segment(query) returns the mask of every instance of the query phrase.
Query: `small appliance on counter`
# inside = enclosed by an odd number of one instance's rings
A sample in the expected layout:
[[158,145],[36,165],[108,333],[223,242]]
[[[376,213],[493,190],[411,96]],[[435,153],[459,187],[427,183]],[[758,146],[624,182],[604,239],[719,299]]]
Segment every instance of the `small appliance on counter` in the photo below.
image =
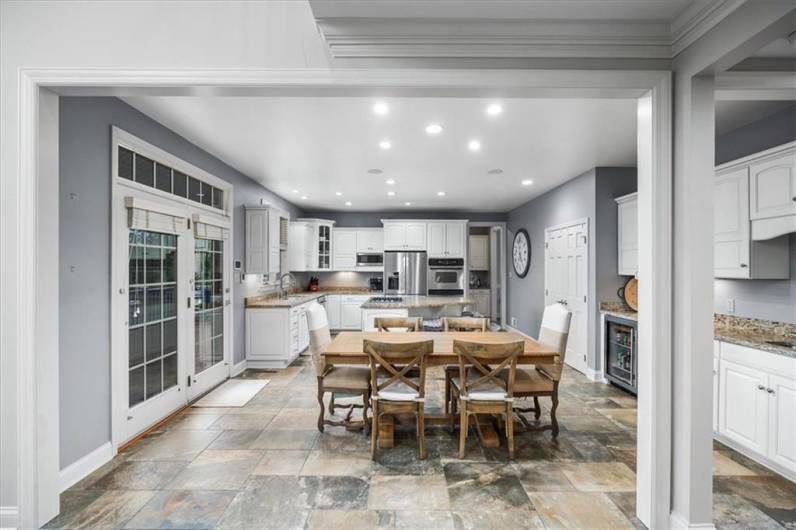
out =
[[318,277],[311,277],[309,281],[308,290],[311,291],[318,291],[320,290],[319,281]]
[[371,277],[369,280],[369,290],[373,292],[379,292],[379,293],[383,292],[383,277],[379,276],[377,277]]
[[606,314],[604,334],[605,346],[605,363],[606,367],[605,378],[612,383],[636,395],[637,391],[637,322],[632,320]]

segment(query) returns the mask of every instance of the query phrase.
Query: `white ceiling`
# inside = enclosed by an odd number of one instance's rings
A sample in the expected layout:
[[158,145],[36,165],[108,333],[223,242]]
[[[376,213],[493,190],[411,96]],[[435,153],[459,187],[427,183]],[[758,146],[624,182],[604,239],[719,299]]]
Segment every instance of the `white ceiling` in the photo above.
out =
[[[124,98],[129,104],[303,208],[359,211],[453,209],[467,211],[507,211],[595,166],[636,166],[636,100],[502,99],[503,113],[493,118],[484,112],[491,100],[459,98],[394,98],[381,100],[357,97],[277,98],[175,97]],[[378,116],[371,110],[374,103],[382,100],[390,106],[389,116]],[[434,138],[423,130],[431,121],[441,124],[445,130]],[[468,151],[467,143],[477,138],[483,146],[479,152]],[[393,144],[391,150],[381,150],[378,143],[385,138]],[[503,169],[501,175],[489,175],[489,169]],[[532,186],[521,186],[522,179],[533,179]],[[381,169],[384,173],[376,175],[368,173],[368,169]],[[384,184],[387,178],[396,179],[394,187]],[[396,191],[394,198],[387,195],[389,188]],[[437,197],[437,191],[446,191],[446,197]]]

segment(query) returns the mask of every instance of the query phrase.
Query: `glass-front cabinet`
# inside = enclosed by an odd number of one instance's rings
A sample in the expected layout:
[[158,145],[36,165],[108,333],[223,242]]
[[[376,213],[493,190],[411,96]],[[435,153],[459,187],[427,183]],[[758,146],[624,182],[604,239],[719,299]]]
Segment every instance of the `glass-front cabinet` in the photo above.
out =
[[332,256],[333,250],[332,246],[334,221],[321,219],[300,218],[291,224],[301,227],[301,232],[295,231],[296,237],[307,238],[301,242],[294,239],[294,244],[297,248],[301,246],[307,249],[305,260],[306,262],[306,267],[300,267],[295,264],[291,267],[294,270],[305,270],[309,271],[332,270]]

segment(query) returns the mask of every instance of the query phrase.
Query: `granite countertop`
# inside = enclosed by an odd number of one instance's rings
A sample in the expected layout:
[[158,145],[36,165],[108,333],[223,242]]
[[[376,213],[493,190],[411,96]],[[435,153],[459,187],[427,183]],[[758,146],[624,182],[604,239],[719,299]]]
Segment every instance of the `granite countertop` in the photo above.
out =
[[[756,349],[796,359],[796,348],[781,344],[772,344],[771,342],[783,342],[796,344],[796,325],[778,322],[761,320],[716,313],[714,317],[714,338],[719,341]],[[621,302],[601,302],[600,311],[604,313],[634,320],[638,320],[638,313]]]
[[447,296],[401,295],[402,302],[380,302],[369,300],[362,305],[362,309],[402,309],[425,308],[439,308],[451,305],[469,305],[474,304],[473,298],[462,296]]
[[245,303],[245,308],[265,308],[294,307],[327,295],[370,295],[377,294],[365,287],[328,287],[323,288],[318,291],[292,291],[288,297],[283,299],[278,297],[276,293],[271,293],[246,298]]

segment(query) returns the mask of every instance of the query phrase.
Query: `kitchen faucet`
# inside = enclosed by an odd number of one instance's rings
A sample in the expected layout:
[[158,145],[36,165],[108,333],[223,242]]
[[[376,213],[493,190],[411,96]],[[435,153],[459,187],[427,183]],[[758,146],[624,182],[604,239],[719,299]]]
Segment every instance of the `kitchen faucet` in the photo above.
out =
[[[296,285],[296,280],[292,273],[288,272],[281,275],[279,279],[277,287],[278,291],[278,296],[281,300],[287,298],[289,290]],[[289,282],[288,291],[286,292],[283,287],[283,281],[285,277],[289,277]]]

